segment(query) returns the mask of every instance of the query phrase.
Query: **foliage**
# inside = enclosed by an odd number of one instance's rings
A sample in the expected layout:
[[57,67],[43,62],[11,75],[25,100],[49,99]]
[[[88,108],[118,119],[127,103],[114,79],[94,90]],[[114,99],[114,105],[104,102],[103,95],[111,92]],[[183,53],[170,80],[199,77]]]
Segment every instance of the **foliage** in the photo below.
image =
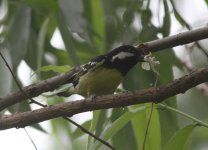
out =
[[[185,29],[190,26],[180,13],[177,7],[180,1],[164,0],[159,0],[156,2],[149,0],[145,1],[141,0],[99,0],[95,1],[75,0],[1,0],[1,8],[2,12],[0,16],[0,49],[12,67],[14,72],[17,74],[21,62],[24,61],[32,71],[38,73],[38,79],[31,78],[29,82],[34,83],[71,69],[71,66],[76,66],[85,63],[95,56],[106,52],[117,46],[125,44],[136,45],[141,42],[145,42],[170,35],[171,27],[173,18],[177,21],[181,29]],[[101,110],[93,112],[93,118],[87,120],[81,125],[97,135],[101,138],[111,143],[115,148],[121,150],[132,149],[141,149],[143,144],[144,137],[150,110],[150,104],[145,104],[117,109]],[[146,150],[194,149],[208,143],[203,142],[208,136],[208,129],[204,127],[200,133],[194,130],[199,127],[180,117],[180,114],[165,109],[158,109],[156,104],[147,137]],[[77,128],[72,127],[68,122],[59,119],[55,119],[50,122],[52,127],[51,135],[56,142],[51,143],[50,149],[85,149],[105,149],[103,145],[91,137],[87,136]],[[185,95],[171,98],[165,102],[166,105],[186,111],[202,120],[207,120],[207,103],[204,95],[195,88]],[[160,76],[159,81],[159,85],[166,83],[174,78],[173,66],[177,66],[176,72],[183,74],[188,70],[183,69],[184,66],[176,56],[172,49],[169,49],[155,54],[161,64],[159,70]],[[155,77],[154,73],[142,70],[140,66],[136,66],[128,74],[122,85],[125,90],[136,90],[150,87],[155,81]],[[12,91],[17,89],[10,74],[2,61],[0,59],[0,95],[5,95]],[[195,66],[199,67],[207,64],[207,59],[200,50],[193,44],[189,49],[184,47],[182,49],[184,53],[192,58]],[[19,111],[29,111],[31,108],[28,103],[20,103],[8,109],[11,113]],[[58,30],[64,43],[64,46],[58,46],[51,42],[52,38]],[[55,96],[49,98],[41,99],[49,104],[60,103],[66,100]],[[42,126],[32,126],[40,131],[44,131]],[[152,3],[158,5],[156,11]],[[202,56],[200,61],[195,58],[198,56]],[[207,0],[204,0],[205,4],[207,8]],[[63,137],[68,140],[60,140]],[[21,76],[18,76],[22,83]],[[154,20],[158,17],[158,21]]]

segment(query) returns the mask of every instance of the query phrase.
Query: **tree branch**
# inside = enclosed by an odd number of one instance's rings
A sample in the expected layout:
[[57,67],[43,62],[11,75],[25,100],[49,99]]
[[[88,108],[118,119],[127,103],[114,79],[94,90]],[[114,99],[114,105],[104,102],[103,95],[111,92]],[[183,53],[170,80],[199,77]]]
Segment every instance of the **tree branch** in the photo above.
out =
[[[194,30],[181,33],[161,39],[148,42],[141,44],[136,48],[141,51],[156,52],[160,50],[177,46],[200,40],[207,38],[208,38],[208,27],[201,27],[203,28],[196,29]],[[69,80],[74,70],[70,71],[70,72],[53,77],[43,81],[37,84],[28,86],[24,88],[23,87],[24,93],[25,93],[30,97],[35,97],[45,92],[52,91],[55,89],[67,80]],[[16,91],[16,92],[9,94],[10,95],[0,97],[0,111],[6,108],[22,101],[26,100],[28,98],[20,91]]]
[[141,44],[138,46],[136,47],[140,50],[154,52],[160,51],[164,49],[171,48],[176,46],[183,45],[196,41],[208,38],[208,26],[189,31],[177,34],[172,36],[166,37],[162,39],[152,41]]
[[97,110],[102,109],[122,107],[131,105],[144,103],[151,102],[158,103],[170,97],[180,93],[185,93],[189,89],[201,83],[208,81],[208,67],[206,67],[191,72],[191,73],[173,81],[166,84],[167,85],[160,86],[156,88],[151,88],[144,90],[113,95],[109,95],[97,97],[96,104],[88,99],[81,100],[63,103],[43,108],[39,109],[29,112],[17,113],[13,115],[2,116],[0,119],[0,130],[8,129],[14,127],[18,128],[23,127],[30,125],[61,116],[64,117],[68,116],[69,117],[82,112]]

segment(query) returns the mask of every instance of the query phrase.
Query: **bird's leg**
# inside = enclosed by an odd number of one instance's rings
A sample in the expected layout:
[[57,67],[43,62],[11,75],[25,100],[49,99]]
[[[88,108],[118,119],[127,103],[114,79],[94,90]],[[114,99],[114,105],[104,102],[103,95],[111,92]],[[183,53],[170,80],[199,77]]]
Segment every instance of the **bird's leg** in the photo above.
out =
[[97,95],[96,94],[92,94],[90,97],[92,102],[95,104],[96,104],[96,99]]

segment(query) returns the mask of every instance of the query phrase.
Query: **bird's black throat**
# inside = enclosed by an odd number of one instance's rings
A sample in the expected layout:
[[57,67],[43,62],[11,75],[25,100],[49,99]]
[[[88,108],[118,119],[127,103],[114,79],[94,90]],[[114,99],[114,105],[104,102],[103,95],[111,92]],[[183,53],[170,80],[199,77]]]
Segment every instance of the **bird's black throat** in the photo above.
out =
[[109,61],[105,61],[103,64],[103,67],[110,69],[117,69],[120,73],[121,71],[121,73],[124,77],[132,67],[133,68],[138,62],[139,61],[135,58],[137,57],[128,57],[130,58],[125,58],[125,60],[117,59],[116,60],[112,62],[108,60]]

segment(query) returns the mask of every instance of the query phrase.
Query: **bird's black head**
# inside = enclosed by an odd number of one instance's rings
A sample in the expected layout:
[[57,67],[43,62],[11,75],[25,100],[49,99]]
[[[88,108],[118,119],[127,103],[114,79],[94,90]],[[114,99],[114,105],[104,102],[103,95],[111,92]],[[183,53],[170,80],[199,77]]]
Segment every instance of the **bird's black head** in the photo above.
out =
[[131,68],[137,64],[139,62],[144,62],[144,55],[134,47],[129,45],[124,45],[117,48],[116,48],[105,55],[106,57],[106,59],[103,65],[107,68],[113,68],[117,69],[125,76]]

